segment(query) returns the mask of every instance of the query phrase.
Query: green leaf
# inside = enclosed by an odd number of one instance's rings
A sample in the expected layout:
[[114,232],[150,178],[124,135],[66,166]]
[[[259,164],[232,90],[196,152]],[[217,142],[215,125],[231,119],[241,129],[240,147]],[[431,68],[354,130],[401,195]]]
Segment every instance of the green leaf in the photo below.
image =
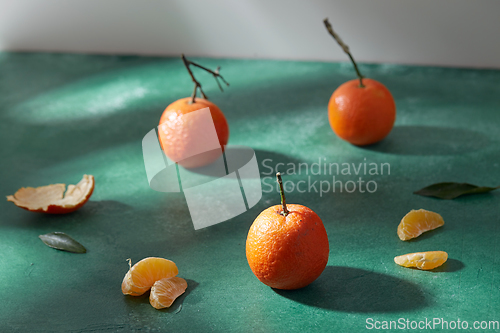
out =
[[443,182],[431,185],[414,192],[414,194],[425,196],[436,197],[442,199],[454,199],[460,196],[465,195],[484,193],[492,191],[500,187],[490,187],[478,186],[466,183]]
[[86,248],[82,245],[66,234],[62,232],[54,232],[43,235],[39,235],[39,238],[48,246],[60,250],[76,253],[86,253]]

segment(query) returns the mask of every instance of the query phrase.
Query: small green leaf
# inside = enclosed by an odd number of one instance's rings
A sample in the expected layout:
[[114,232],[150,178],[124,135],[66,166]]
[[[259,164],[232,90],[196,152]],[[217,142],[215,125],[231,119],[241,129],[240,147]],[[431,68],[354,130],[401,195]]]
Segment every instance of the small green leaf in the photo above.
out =
[[62,232],[54,232],[43,235],[39,235],[39,238],[48,246],[60,250],[76,253],[86,253],[86,248],[82,245],[66,234]]
[[443,182],[431,185],[414,192],[414,194],[425,196],[436,197],[442,199],[454,199],[460,196],[465,195],[484,193],[492,191],[500,187],[482,187],[466,183]]

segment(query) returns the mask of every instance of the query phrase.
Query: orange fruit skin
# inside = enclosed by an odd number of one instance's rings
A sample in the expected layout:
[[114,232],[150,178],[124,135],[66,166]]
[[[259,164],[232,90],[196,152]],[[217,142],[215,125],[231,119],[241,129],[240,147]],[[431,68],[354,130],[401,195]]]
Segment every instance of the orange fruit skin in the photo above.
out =
[[[178,100],[169,105],[164,111],[160,119],[158,130],[160,143],[166,155],[171,159],[177,162],[185,168],[195,168],[210,164],[219,158],[229,138],[229,129],[227,121],[221,110],[213,103],[205,99],[200,98],[196,98],[194,103],[190,104],[192,97],[186,97]],[[191,112],[199,110],[208,107],[209,109],[222,150],[215,150],[195,156],[189,158],[189,153],[193,151],[199,140],[203,140],[203,134],[196,128],[203,125],[201,119],[197,118],[188,123],[182,121],[182,116]]]
[[246,255],[251,270],[260,281],[270,287],[278,289],[298,289],[308,285],[318,278],[326,266],[329,255],[329,243],[326,231],[322,222],[318,215],[310,209],[302,205],[290,204],[286,206],[290,212],[286,217],[280,214],[283,210],[281,205],[273,206],[265,210],[255,219],[248,233],[246,244]]
[[[73,207],[69,208],[62,207],[57,205],[49,205],[46,212],[41,209],[37,210],[30,210],[30,211],[46,213],[51,214],[65,214],[73,212],[81,208],[90,198],[93,193],[95,185],[94,184],[93,182],[91,190],[89,192],[81,202]],[[24,208],[28,210],[30,209]]]
[[328,113],[330,125],[335,133],[344,140],[356,145],[360,146],[373,144],[385,138],[390,132],[393,127],[396,117],[396,105],[391,93],[382,83],[372,79],[364,78],[363,80],[364,88],[359,87],[359,80],[357,79],[346,82],[337,88],[331,96],[328,106]]
[[406,267],[415,267],[422,270],[430,270],[438,267],[442,265],[446,262],[448,258],[448,254],[443,251],[430,251],[426,252],[411,253],[399,256],[394,258],[395,263],[401,266]]
[[398,236],[401,240],[406,241],[415,238],[419,236],[423,233],[428,231],[433,230],[444,225],[444,220],[440,214],[422,209],[417,210],[412,210],[405,215],[398,226],[397,232]]
[[[70,207],[64,206],[57,204],[52,204],[48,205],[46,209],[42,208],[34,209],[16,204],[19,207],[32,212],[42,213],[49,214],[65,214],[73,212],[79,209],[88,202],[93,193],[95,186],[95,178],[91,175],[84,175],[84,178],[88,177],[91,186],[86,194],[77,205],[74,205]],[[45,186],[43,187],[54,186],[65,186],[65,184],[55,184],[51,185]],[[7,199],[9,201],[15,201],[13,196],[8,196]],[[26,188],[20,189],[22,190]],[[68,190],[66,187],[66,191]]]

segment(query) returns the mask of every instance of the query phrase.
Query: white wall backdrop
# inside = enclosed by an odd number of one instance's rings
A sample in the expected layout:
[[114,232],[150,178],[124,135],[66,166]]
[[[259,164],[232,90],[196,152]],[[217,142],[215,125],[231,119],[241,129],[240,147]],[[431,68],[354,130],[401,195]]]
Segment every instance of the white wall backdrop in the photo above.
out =
[[304,60],[347,61],[346,57],[324,29],[322,20],[328,16],[334,28],[350,47],[356,59],[367,62],[374,62],[500,68],[500,0],[323,0],[301,1],[271,0],[169,0],[0,0],[0,50],[163,55],[177,55],[183,52],[193,56],[299,59]]

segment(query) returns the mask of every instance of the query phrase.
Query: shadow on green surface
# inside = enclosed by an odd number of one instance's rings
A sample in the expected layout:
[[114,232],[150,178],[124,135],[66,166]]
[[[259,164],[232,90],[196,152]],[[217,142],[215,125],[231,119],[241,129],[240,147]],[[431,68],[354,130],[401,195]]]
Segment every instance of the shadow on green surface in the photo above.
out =
[[[158,310],[167,313],[177,313],[181,311],[185,298],[200,284],[195,281],[189,279],[185,279],[188,285],[188,287],[184,293],[175,300],[171,307]],[[136,306],[140,304],[149,304],[149,297],[150,293],[148,292],[140,296],[125,296],[125,301],[132,306]]]
[[[255,149],[256,156],[259,166],[263,166],[264,160],[265,164],[275,169],[276,163],[282,163],[284,164],[283,168],[279,170],[275,170],[271,171],[267,166],[265,172],[270,174],[270,176],[275,176],[275,172],[280,171],[282,175],[286,175],[286,164],[291,163],[296,165],[299,163],[305,161],[287,155],[270,151],[265,150]],[[265,161],[270,159],[271,161]]]
[[[454,259],[448,259],[444,264],[436,268],[431,270],[427,270],[427,272],[436,273],[442,273],[447,272],[449,273],[458,271],[464,268],[465,266],[461,261]],[[409,269],[417,271],[421,271],[422,270],[415,267],[406,267],[400,269]]]
[[354,312],[365,313],[374,312],[378,313],[414,310],[428,306],[430,302],[426,297],[420,286],[402,279],[388,275],[357,268],[337,266],[327,266],[321,276],[310,285],[302,289],[290,291],[273,289],[276,293],[291,300],[308,305],[333,311]]
[[[112,216],[121,215],[132,210],[132,207],[126,204],[113,200],[107,200],[95,201],[89,200],[83,207],[76,211],[66,214],[49,214],[24,211],[22,218],[14,220],[12,219],[6,219],[1,222],[0,226],[21,227],[19,228],[28,227],[40,228],[42,226],[55,227],[67,225],[69,222],[78,221],[85,223],[83,219],[88,218],[93,215],[97,215]],[[12,209],[21,209],[23,208],[15,207],[12,203]]]
[[[284,154],[264,150],[256,149],[252,150],[249,148],[241,146],[227,146],[225,151],[227,160],[228,153],[232,155],[234,163],[230,166],[228,165],[229,173],[242,168],[253,158],[253,152],[255,152],[255,155],[261,176],[266,176],[275,177],[275,173],[279,171],[284,175],[286,175],[287,165],[289,163],[296,165],[304,161],[292,157]],[[189,172],[216,177],[220,177],[218,168],[209,168],[215,164],[213,163],[207,166],[196,168],[189,168]],[[240,178],[246,178],[249,176],[239,173]],[[281,167],[278,171],[275,166],[281,162]]]
[[[170,86],[155,86],[147,96],[113,104],[111,97],[102,101],[97,111],[89,111],[94,103],[98,103],[107,90],[107,85],[119,84],[125,76],[132,86],[127,89],[121,88],[122,94],[126,94],[140,82],[145,85],[152,84],[159,80],[157,75],[150,74],[154,70],[172,70],[168,73],[173,79],[184,78],[185,73],[178,59],[135,58],[117,57],[111,59],[95,57],[94,61],[101,59],[104,75],[94,68],[86,68],[75,74],[64,76],[65,72],[56,66],[52,70],[58,73],[62,72],[63,77],[52,84],[26,94],[21,100],[24,103],[33,102],[32,106],[16,106],[22,109],[9,108],[8,121],[15,125],[19,136],[12,139],[22,148],[21,152],[27,156],[24,161],[19,160],[19,151],[16,152],[15,164],[31,165],[36,164],[41,168],[64,162],[126,143],[139,142],[150,130],[156,126],[165,106],[180,97],[176,90],[163,94],[157,91],[172,90]],[[231,93],[223,96],[214,95],[215,101],[224,111],[228,118],[239,117],[254,118],[260,116],[269,116],[280,110],[286,110],[290,113],[326,107],[329,98],[335,87],[342,82],[343,77],[334,77],[329,73],[323,73],[319,75],[303,76],[300,81],[291,80],[278,84],[263,87],[259,84],[241,87],[236,86],[231,88]],[[71,104],[76,104],[86,116],[72,111]],[[32,140],[20,134],[26,132],[40,140]],[[28,78],[35,82],[42,80],[37,76]],[[82,101],[92,102],[90,106],[81,106]],[[34,119],[29,113],[35,110],[38,118]],[[115,92],[113,98],[126,98]],[[65,117],[54,119],[50,118],[55,115]],[[191,86],[189,79],[185,81],[186,86]],[[28,57],[24,62],[35,62]],[[287,98],[275,98],[286,94]],[[40,77],[45,77],[46,68]],[[69,57],[66,61],[75,61]],[[289,144],[301,144],[293,141]]]
[[132,210],[132,206],[113,200],[105,200],[95,201],[89,200],[77,213],[84,215],[96,214],[108,216],[114,216],[118,214],[122,214],[128,212]]
[[2,67],[2,78],[0,85],[4,82],[8,88],[16,93],[3,96],[11,103],[17,103],[46,92],[89,77],[95,75],[101,75],[107,72],[118,71],[132,67],[173,61],[178,59],[135,56],[105,55],[73,54],[42,52],[37,53],[31,52],[1,52],[0,57],[0,63]]
[[[452,201],[459,202],[472,202],[477,201],[481,202],[487,199],[495,199],[495,197],[500,191],[496,190],[493,190],[488,192],[464,194],[456,198],[452,199],[443,199],[432,196],[421,196],[432,200],[448,202]],[[499,185],[496,183],[491,184],[495,187]],[[413,193],[414,195],[418,195],[419,194]]]
[[16,210],[16,218],[12,219],[5,219],[0,222],[0,227],[6,227],[29,228],[39,228],[43,225],[46,226],[50,226],[67,225],[70,221],[74,220],[74,216],[78,213],[75,212],[67,214],[51,214],[39,213],[31,212],[26,210],[20,211],[23,208],[16,207],[13,203],[11,208],[10,206],[9,209]]
[[421,242],[433,237],[434,237],[446,230],[442,227],[439,227],[439,228],[422,233],[421,235],[415,238],[410,239],[404,242],[412,243]]
[[287,175],[286,171],[290,168],[290,163],[296,166],[301,163],[306,161],[287,155],[280,153],[265,150],[255,149],[255,153],[261,177],[272,177],[274,182],[276,179],[276,173],[279,172],[285,177]]
[[446,262],[441,266],[430,271],[439,273],[444,272],[455,272],[463,269],[466,266],[460,260],[452,259],[448,258],[447,262]]
[[431,156],[432,155],[449,155],[462,154],[476,151],[485,148],[490,144],[490,140],[484,135],[478,132],[465,129],[430,126],[395,126],[389,136],[379,143],[364,147],[366,149],[390,154]]

